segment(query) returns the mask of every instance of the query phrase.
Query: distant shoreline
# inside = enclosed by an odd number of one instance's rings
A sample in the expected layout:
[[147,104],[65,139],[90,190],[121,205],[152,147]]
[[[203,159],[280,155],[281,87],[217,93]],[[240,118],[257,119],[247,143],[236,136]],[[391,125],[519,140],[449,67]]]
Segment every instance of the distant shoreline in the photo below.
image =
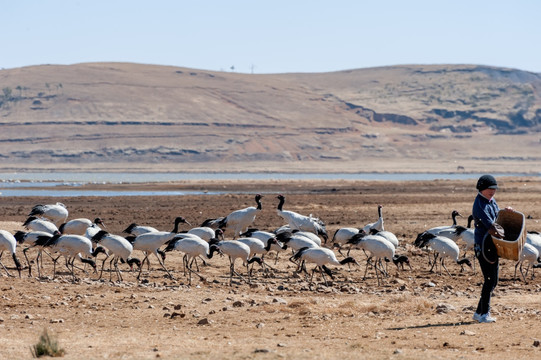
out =
[[[0,184],[0,188],[13,187],[21,187],[21,183],[48,183],[48,186],[67,186],[72,187],[90,184],[115,184],[189,182],[194,181],[324,181],[336,181],[340,180],[355,181],[401,181],[444,180],[466,180],[479,177],[484,172],[269,172],[139,172],[64,172],[0,172],[0,180],[4,185]],[[494,176],[503,177],[540,177],[541,173],[511,172],[491,172]]]
[[[219,179],[191,179],[167,181],[125,182],[90,182],[82,183],[78,182],[16,181],[12,182],[6,181],[0,182],[0,198],[19,197],[53,198],[90,197],[179,196],[184,197],[190,196],[236,195],[260,193],[264,195],[275,194],[284,192],[301,194],[348,193],[356,193],[360,189],[375,189],[383,187],[395,188],[410,187],[442,186],[469,187],[474,188],[475,177],[456,179],[349,179],[332,178],[326,179]],[[519,182],[524,183],[536,183],[541,181],[541,176],[508,176],[495,174],[501,180],[503,187],[507,183]]]

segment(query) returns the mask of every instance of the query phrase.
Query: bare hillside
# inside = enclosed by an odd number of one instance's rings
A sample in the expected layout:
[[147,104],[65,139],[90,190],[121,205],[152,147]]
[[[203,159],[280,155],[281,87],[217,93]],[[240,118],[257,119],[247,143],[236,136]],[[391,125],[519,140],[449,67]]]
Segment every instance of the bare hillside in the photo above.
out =
[[0,157],[3,170],[109,170],[196,171],[205,170],[228,171],[455,171],[460,165],[468,171],[507,171],[540,172],[541,75],[516,70],[467,65],[401,66],[353,70],[329,73],[264,75],[215,72],[174,67],[119,63],[88,63],[68,66],[45,65],[0,71],[0,125]]

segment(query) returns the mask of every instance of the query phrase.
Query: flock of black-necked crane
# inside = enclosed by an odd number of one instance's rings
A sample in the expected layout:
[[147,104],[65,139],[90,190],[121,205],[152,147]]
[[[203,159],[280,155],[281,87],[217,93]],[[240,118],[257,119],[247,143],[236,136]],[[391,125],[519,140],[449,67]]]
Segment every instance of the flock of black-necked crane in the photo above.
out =
[[[252,271],[248,265],[257,262],[265,273],[274,268],[263,260],[267,252],[276,252],[275,265],[280,252],[291,249],[292,254],[289,260],[297,265],[296,272],[305,272],[307,276],[306,264],[314,264],[309,281],[313,282],[314,273],[318,270],[324,282],[328,285],[326,275],[333,279],[333,272],[330,267],[348,264],[360,264],[349,254],[352,249],[362,249],[367,256],[363,280],[371,267],[374,271],[379,285],[388,274],[385,262],[393,262],[399,270],[411,265],[406,255],[397,253],[400,244],[398,238],[391,232],[384,230],[382,206],[378,204],[378,220],[360,228],[346,227],[338,229],[330,241],[323,221],[311,215],[305,216],[292,211],[284,210],[285,196],[278,195],[277,214],[287,223],[271,232],[250,228],[262,206],[261,200],[263,196],[257,194],[254,199],[257,205],[234,211],[224,217],[207,220],[200,226],[179,233],[179,224],[191,224],[182,217],[176,217],[172,231],[161,231],[150,226],[143,226],[133,223],[123,231],[129,235],[123,236],[107,232],[104,222],[99,218],[92,220],[82,218],[69,220],[67,207],[61,203],[34,206],[23,225],[29,232],[18,231],[14,234],[0,229],[0,263],[8,275],[12,276],[1,261],[2,252],[10,252],[20,278],[23,267],[16,254],[17,244],[21,245],[30,276],[32,276],[32,264],[35,264],[40,278],[44,252],[54,262],[53,277],[56,277],[56,266],[59,258],[64,256],[66,265],[75,282],[75,259],[91,266],[97,273],[96,258],[99,253],[106,254],[101,264],[100,279],[108,259],[110,282],[114,272],[119,282],[123,280],[119,262],[127,264],[133,271],[136,265],[138,269],[137,279],[141,279],[145,262],[150,273],[149,255],[154,254],[163,269],[172,280],[175,276],[165,265],[166,253],[172,251],[183,252],[183,269],[191,285],[193,273],[203,280],[197,259],[206,264],[216,253],[228,256],[230,263],[229,275],[231,284],[234,277],[245,278],[234,269],[236,260],[241,259],[250,282]],[[434,253],[429,258],[430,272],[439,262],[441,276],[442,268],[451,276],[444,262],[446,258],[462,266],[476,264],[465,257],[466,253],[475,247],[470,215],[467,228],[457,225],[456,217],[461,215],[456,211],[452,211],[453,224],[430,229],[419,234],[414,244],[417,248],[427,248]],[[532,231],[527,237],[527,242],[515,268],[519,265],[524,281],[530,267],[538,267],[541,244],[541,235]],[[36,258],[32,261],[28,260],[27,251],[36,249]],[[141,251],[144,257],[142,261],[132,256],[135,250]],[[460,259],[459,239],[464,243],[464,254]],[[232,240],[224,240],[224,234],[231,234]],[[524,262],[529,263],[524,274],[523,269]],[[343,258],[339,261],[336,253]]]

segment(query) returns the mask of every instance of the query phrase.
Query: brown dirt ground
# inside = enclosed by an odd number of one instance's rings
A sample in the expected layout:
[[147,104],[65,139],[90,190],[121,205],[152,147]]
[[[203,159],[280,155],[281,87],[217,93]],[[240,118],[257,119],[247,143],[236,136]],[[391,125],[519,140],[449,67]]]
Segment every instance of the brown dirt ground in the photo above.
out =
[[[463,273],[457,264],[447,264],[454,277],[428,272],[426,255],[410,246],[418,232],[434,226],[451,224],[450,213],[454,209],[468,215],[475,195],[474,181],[383,182],[216,182],[138,185],[139,188],[216,189],[230,192],[247,191],[242,194],[192,196],[120,197],[70,197],[64,198],[12,197],[0,198],[1,228],[12,231],[18,229],[34,204],[61,201],[68,206],[71,218],[101,216],[110,232],[119,234],[132,221],[170,230],[174,216],[183,215],[193,224],[200,224],[204,219],[224,215],[233,210],[252,205],[254,192],[264,193],[262,212],[256,218],[254,227],[273,230],[282,224],[275,211],[277,193],[287,194],[285,208],[324,219],[330,234],[340,227],[360,226],[376,220],[376,205],[382,203],[386,229],[397,234],[401,242],[399,252],[410,256],[413,269],[399,272],[392,266],[383,286],[378,287],[373,271],[363,280],[363,268],[331,267],[336,274],[334,282],[327,288],[316,273],[316,284],[311,288],[302,276],[293,276],[294,267],[283,253],[269,278],[257,271],[250,285],[238,279],[229,287],[228,259],[217,256],[200,270],[207,282],[194,278],[191,287],[183,275],[180,253],[170,253],[165,264],[173,270],[176,280],[169,280],[152,257],[152,272],[144,275],[145,282],[138,282],[134,273],[124,272],[124,283],[111,283],[107,274],[98,282],[97,275],[78,271],[79,281],[73,283],[65,269],[52,280],[52,262],[45,260],[45,277],[8,277],[1,269],[0,359],[31,358],[30,346],[35,345],[44,328],[54,334],[66,352],[65,359],[99,358],[128,359],[203,359],[210,358],[266,359],[451,358],[506,359],[510,357],[527,358],[541,356],[539,321],[541,317],[540,278],[524,281],[513,278],[514,262],[502,260],[500,281],[493,298],[493,313],[499,320],[493,324],[479,324],[471,320],[480,291],[482,276],[468,269]],[[531,217],[526,223],[529,230],[541,230],[541,180],[537,178],[504,178],[497,196],[500,207],[511,206]],[[16,273],[10,258],[4,255],[3,261],[12,274]],[[362,252],[354,250],[353,255],[362,265],[365,257]],[[465,225],[465,217],[458,222]]]

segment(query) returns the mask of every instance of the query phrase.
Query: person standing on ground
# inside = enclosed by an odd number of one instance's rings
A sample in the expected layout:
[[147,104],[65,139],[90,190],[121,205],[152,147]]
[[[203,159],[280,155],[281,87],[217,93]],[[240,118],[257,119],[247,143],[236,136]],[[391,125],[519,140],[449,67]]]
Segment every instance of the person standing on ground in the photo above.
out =
[[472,318],[481,323],[491,323],[497,320],[490,315],[490,305],[491,295],[497,284],[499,272],[499,260],[496,249],[492,240],[491,233],[496,235],[498,226],[495,222],[500,210],[494,196],[498,187],[496,180],[492,175],[484,175],[479,178],[476,186],[478,193],[473,205],[472,212],[475,224],[474,236],[475,238],[475,253],[480,265],[484,278],[484,282],[476,311]]

